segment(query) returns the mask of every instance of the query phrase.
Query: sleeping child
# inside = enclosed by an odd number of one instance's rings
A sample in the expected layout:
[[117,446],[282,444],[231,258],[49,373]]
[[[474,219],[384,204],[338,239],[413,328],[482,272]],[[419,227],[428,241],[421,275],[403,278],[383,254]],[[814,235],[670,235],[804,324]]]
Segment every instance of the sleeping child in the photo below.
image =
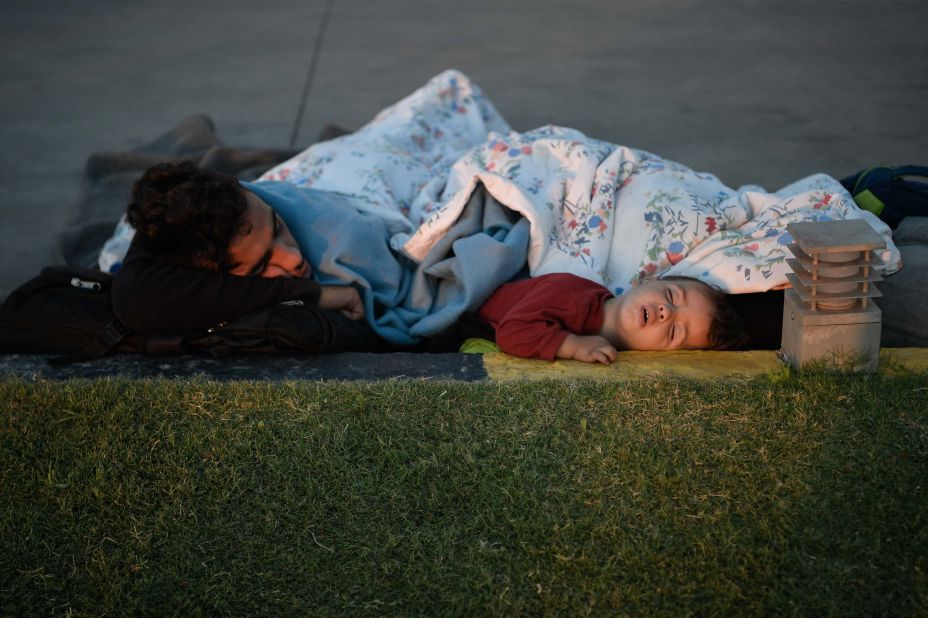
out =
[[725,294],[695,279],[676,278],[648,281],[617,297],[595,282],[570,274],[556,273],[508,283],[497,290],[479,310],[478,317],[495,328],[497,346],[504,352],[521,357],[551,360],[557,358],[609,364],[616,358],[617,350],[650,350],[731,349],[743,346],[747,338],[739,317],[729,304]]

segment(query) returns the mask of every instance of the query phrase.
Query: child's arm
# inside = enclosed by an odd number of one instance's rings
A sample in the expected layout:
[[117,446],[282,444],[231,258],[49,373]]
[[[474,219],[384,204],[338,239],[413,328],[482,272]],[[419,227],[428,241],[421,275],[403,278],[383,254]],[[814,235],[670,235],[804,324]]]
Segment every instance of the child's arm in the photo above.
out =
[[571,359],[586,362],[598,362],[604,364],[609,364],[616,359],[617,350],[604,338],[598,335],[586,336],[581,336],[569,333],[556,352],[556,358]]
[[587,322],[595,309],[611,296],[607,289],[593,282],[569,274],[557,273],[509,283],[497,290],[480,309],[479,316],[495,328],[496,341],[502,351],[516,356],[549,360],[564,358],[607,364],[616,357],[615,349],[601,336],[578,336],[571,332],[595,332]]

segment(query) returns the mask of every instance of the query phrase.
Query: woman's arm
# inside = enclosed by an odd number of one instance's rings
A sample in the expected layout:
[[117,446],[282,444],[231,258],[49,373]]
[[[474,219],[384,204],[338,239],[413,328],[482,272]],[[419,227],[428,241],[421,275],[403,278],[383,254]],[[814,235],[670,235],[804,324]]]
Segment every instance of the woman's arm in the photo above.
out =
[[338,311],[350,319],[355,320],[359,320],[363,318],[365,313],[363,304],[359,294],[355,288],[348,286],[320,286],[319,306],[324,309]]
[[114,276],[111,296],[114,313],[131,330],[141,333],[186,333],[203,331],[220,323],[237,319],[249,313],[287,301],[295,300],[342,312],[348,317],[363,316],[363,307],[355,289],[348,287],[322,286],[310,279],[241,277],[217,271],[177,266],[157,259],[132,246],[122,267]]

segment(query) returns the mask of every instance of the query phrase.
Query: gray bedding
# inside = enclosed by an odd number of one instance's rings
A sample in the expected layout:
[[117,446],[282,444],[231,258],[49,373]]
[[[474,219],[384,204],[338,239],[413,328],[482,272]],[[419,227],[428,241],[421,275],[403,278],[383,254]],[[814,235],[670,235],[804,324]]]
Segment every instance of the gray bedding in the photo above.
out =
[[893,239],[902,254],[903,268],[876,285],[885,297],[876,301],[883,314],[883,324],[881,334],[881,347],[928,347],[928,281],[928,217],[907,217],[893,233]]

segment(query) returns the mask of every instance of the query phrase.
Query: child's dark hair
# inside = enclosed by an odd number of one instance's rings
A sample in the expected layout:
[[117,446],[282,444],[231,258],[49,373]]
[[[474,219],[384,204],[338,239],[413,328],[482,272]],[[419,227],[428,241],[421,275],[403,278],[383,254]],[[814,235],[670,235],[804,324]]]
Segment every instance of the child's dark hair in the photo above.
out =
[[711,350],[724,350],[747,349],[750,343],[750,339],[746,331],[742,320],[730,303],[726,294],[708,285],[712,291],[711,296],[714,303],[715,311],[709,330],[708,336]]
[[227,265],[227,252],[234,238],[242,232],[247,224],[245,217],[247,202],[244,190],[234,177],[199,169],[190,162],[177,164],[165,163],[150,167],[134,185],[131,202],[127,210],[127,219],[136,230],[137,241],[148,251],[180,265],[224,269]]
[[662,280],[696,281],[704,286],[713,305],[714,311],[708,334],[709,345],[707,349],[716,350],[727,350],[746,349],[750,343],[750,339],[747,333],[742,319],[728,300],[728,296],[716,288],[697,279],[677,276],[662,277]]

